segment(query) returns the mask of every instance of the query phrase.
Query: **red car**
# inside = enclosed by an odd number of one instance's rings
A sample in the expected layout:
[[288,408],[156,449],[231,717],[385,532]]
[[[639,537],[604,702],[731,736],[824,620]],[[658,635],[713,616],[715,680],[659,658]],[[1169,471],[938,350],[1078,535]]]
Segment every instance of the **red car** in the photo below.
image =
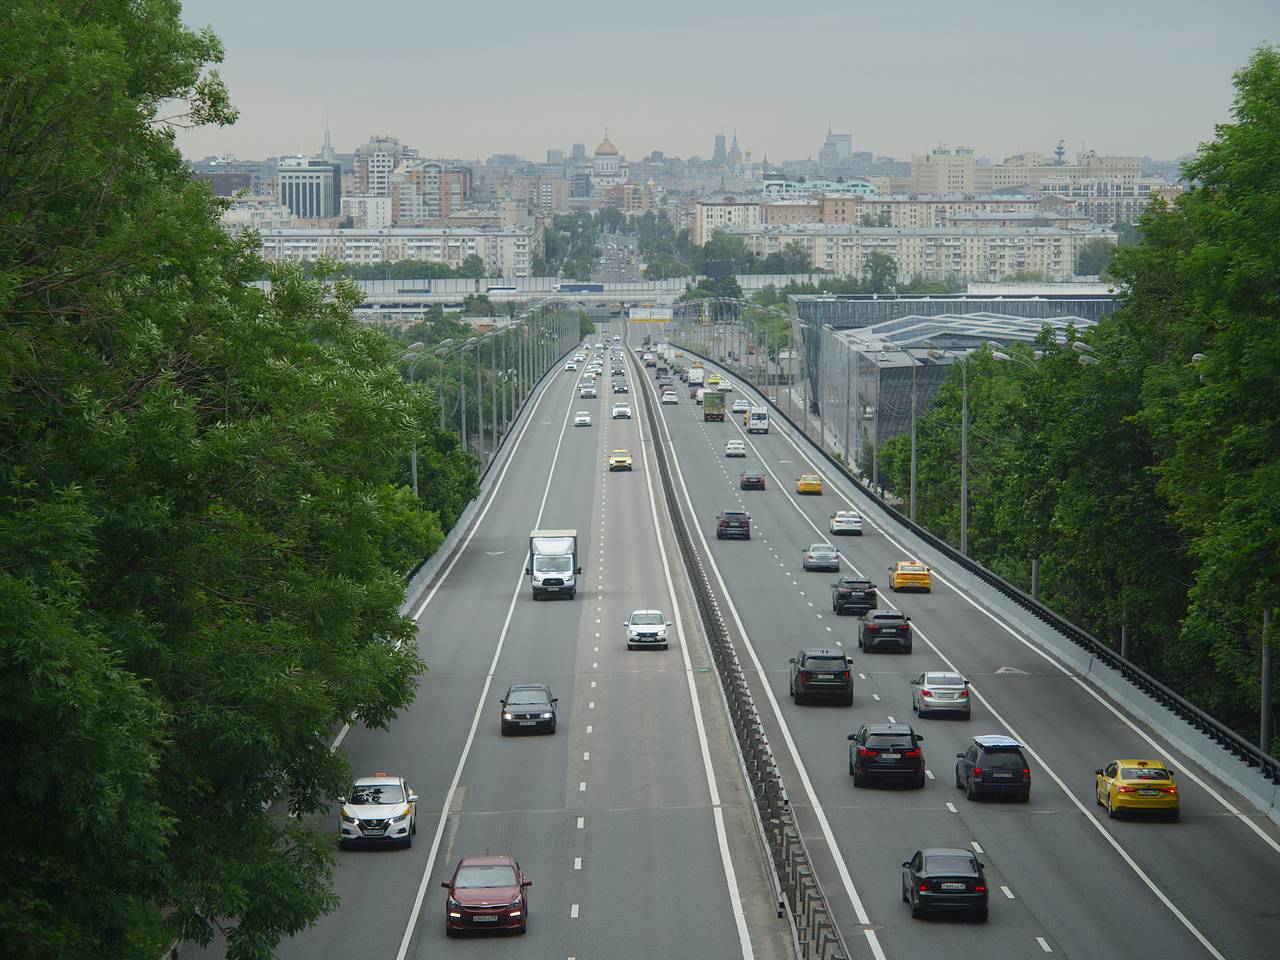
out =
[[528,911],[527,888],[532,885],[514,858],[505,856],[477,856],[461,858],[451,878],[440,883],[448,892],[446,903],[446,932],[450,937],[464,931],[492,930],[496,929],[524,933],[527,928]]

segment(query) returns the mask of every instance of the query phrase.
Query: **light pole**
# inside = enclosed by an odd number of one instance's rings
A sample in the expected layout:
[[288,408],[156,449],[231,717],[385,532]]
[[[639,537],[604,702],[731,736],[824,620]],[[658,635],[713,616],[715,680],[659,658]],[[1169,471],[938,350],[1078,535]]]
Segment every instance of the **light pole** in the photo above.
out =
[[464,341],[458,352],[460,365],[460,434],[465,448],[470,449],[466,420],[466,393],[465,356],[468,348],[473,344],[478,343],[478,338],[473,336]]
[[[419,341],[409,345],[400,355],[400,359],[406,359],[411,360],[409,371],[409,381],[412,387],[415,377],[417,364],[426,357],[420,352],[425,344]],[[416,448],[417,425],[415,420],[411,451],[411,481],[413,494],[417,499],[418,493],[417,459]]]

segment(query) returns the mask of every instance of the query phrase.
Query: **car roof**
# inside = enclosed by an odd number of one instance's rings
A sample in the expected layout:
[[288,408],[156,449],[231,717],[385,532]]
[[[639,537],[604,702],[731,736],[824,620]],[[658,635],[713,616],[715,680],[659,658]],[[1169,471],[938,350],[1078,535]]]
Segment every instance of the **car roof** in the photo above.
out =
[[543,683],[517,683],[509,685],[508,691],[519,690],[533,690],[550,691],[550,685]]
[[874,609],[867,612],[866,617],[903,617],[904,615],[902,611],[894,609],[884,608],[880,609]]
[[653,614],[666,616],[663,611],[655,609],[637,609],[632,611],[631,616],[634,616],[642,614]]
[[483,855],[485,856],[472,856],[462,857],[459,861],[458,866],[493,866],[506,865],[514,867],[515,861],[513,857],[505,856]]
[[802,648],[799,653],[805,657],[819,657],[823,658],[832,657],[837,657],[841,659],[845,659],[846,655],[843,650],[831,648]]
[[[964,679],[963,675],[954,671],[925,671],[924,675],[926,684],[942,685],[954,678],[963,684]],[[928,679],[931,677],[938,678],[933,680]]]
[[809,472],[800,474],[802,479],[820,479],[819,475],[815,473]]
[[742,514],[744,515],[748,512],[744,509],[736,508],[727,508],[721,511],[722,514]]
[[885,723],[867,723],[866,726],[869,733],[878,734],[900,734],[904,735],[913,733],[912,727],[908,724],[883,722]]
[[1018,741],[1010,737],[1002,735],[979,735],[973,737],[973,741],[984,748],[1001,749],[1022,749],[1022,744]]
[[850,510],[837,510],[834,516],[841,517],[861,517],[858,512]]
[[616,449],[611,452],[611,455],[625,455],[629,456],[628,450],[624,449]]
[[1166,769],[1165,765],[1162,761],[1153,759],[1119,759],[1113,762],[1120,766],[1137,767],[1144,767],[1154,769]]
[[976,862],[976,853],[972,850],[961,848],[943,848],[924,848],[919,851],[923,858],[927,859],[937,857],[964,857],[972,862]]
[[359,778],[354,781],[354,785],[359,786],[388,785],[400,785],[402,778],[383,774]]
[[824,542],[816,542],[811,544],[809,548],[812,551],[820,549],[833,552],[837,552],[835,547],[831,544]]

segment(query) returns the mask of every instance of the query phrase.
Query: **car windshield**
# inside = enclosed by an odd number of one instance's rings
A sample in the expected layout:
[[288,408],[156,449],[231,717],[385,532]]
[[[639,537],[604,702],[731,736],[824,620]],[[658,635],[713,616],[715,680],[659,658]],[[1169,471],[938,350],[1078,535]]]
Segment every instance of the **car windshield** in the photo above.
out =
[[636,613],[632,615],[631,621],[633,625],[660,625],[665,623],[663,614],[655,612],[647,613]]
[[897,612],[886,612],[874,615],[872,619],[878,622],[884,622],[888,623],[898,621],[902,619],[902,615]]
[[960,675],[947,673],[931,673],[925,675],[925,685],[930,686],[964,686],[964,680]]
[[924,862],[925,870],[931,874],[943,874],[976,875],[973,861],[971,857],[960,855],[934,855],[926,857]]
[[724,511],[722,517],[726,519],[742,519],[747,515],[741,511]]
[[1121,771],[1122,778],[1128,780],[1149,780],[1153,781],[1158,780],[1165,781],[1169,780],[1169,773],[1166,769],[1152,768],[1124,767]]
[[501,864],[497,865],[471,865],[459,867],[454,883],[455,889],[476,888],[512,887],[517,885],[515,870],[508,865]]
[[810,548],[810,552],[815,554],[822,553],[826,554],[835,553],[835,549],[833,546],[826,544],[813,544]]
[[566,555],[564,556],[550,556],[538,558],[537,567],[540,572],[562,573],[566,573],[570,571],[572,562],[572,558]]
[[348,803],[355,805],[393,804],[405,802],[405,794],[401,786],[397,783],[367,784],[353,786]]
[[922,573],[926,572],[924,567],[922,565],[908,564],[904,564],[899,567],[900,572],[907,573]]
[[982,766],[1004,770],[1022,770],[1026,764],[1020,752],[1008,751],[986,752],[981,761]]
[[846,669],[846,664],[843,658],[831,657],[809,657],[804,662],[806,670],[825,672],[838,672]]
[[507,699],[508,705],[521,705],[546,704],[550,702],[549,694],[544,690],[538,689],[517,689],[509,692]]
[[896,733],[890,734],[884,733],[880,734],[869,734],[867,742],[867,747],[880,750],[897,749],[910,749],[915,745],[911,736],[907,734]]

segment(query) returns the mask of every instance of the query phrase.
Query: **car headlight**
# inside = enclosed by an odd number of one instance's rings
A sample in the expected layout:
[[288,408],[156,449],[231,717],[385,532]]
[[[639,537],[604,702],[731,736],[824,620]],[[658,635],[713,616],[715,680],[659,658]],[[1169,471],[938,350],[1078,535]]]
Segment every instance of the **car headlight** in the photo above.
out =
[[665,639],[666,635],[666,629],[662,629],[657,632],[656,636],[660,639]]
[[409,819],[410,814],[405,814],[390,818],[390,823],[395,824],[403,823]]
[[507,720],[513,720],[513,714],[509,712],[503,712],[502,719]]
[[357,823],[357,818],[350,816],[344,812],[341,816],[341,822],[349,824],[353,824],[353,825]]
[[541,714],[541,719],[552,719],[555,715],[551,712],[545,712]]
[[522,904],[522,898],[518,896],[509,904],[509,908],[519,908]]

